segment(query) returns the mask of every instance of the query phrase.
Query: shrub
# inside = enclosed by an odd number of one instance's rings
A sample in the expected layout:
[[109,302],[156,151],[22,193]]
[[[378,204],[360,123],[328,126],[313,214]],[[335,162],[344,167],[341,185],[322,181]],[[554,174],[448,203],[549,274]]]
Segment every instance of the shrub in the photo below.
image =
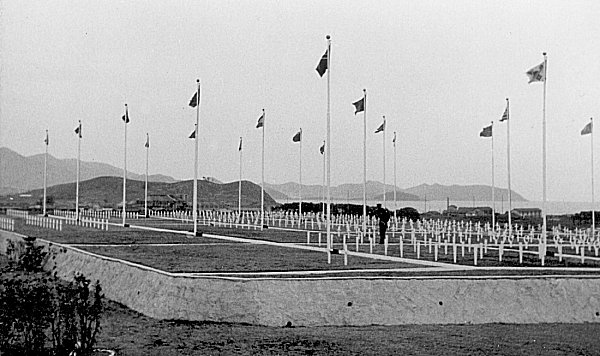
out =
[[49,273],[41,270],[49,255],[42,246],[38,246],[32,241],[20,241],[15,243],[9,243],[7,249],[10,263],[0,276],[0,355],[71,355],[74,350],[79,355],[87,355],[92,353],[100,327],[101,315],[103,311],[101,288],[98,282],[91,286],[91,281],[81,274],[76,274],[71,282],[62,281]]

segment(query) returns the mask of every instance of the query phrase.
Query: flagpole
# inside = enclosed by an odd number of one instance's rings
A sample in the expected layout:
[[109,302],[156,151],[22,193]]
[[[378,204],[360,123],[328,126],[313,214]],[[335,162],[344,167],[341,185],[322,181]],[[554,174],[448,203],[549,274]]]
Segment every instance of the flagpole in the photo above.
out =
[[543,120],[542,124],[543,134],[543,204],[542,211],[543,223],[542,232],[543,252],[543,256],[545,256],[546,236],[547,223],[546,210],[547,195],[546,194],[547,190],[546,171],[546,86],[548,70],[547,65],[547,61],[546,52],[543,52],[544,60],[544,72],[545,70],[543,93]]
[[383,116],[383,123],[384,129],[382,133],[383,151],[383,208],[386,209],[386,190],[385,161],[385,137],[386,129],[385,131],[386,121],[385,116]]
[[124,154],[123,177],[123,194],[122,205],[123,203],[122,212],[122,222],[123,226],[126,226],[126,176],[127,170],[126,166],[127,160],[127,123],[128,113],[127,104],[125,104],[126,112],[124,122]]
[[199,135],[198,131],[199,123],[200,103],[201,85],[199,79],[196,79],[197,85],[196,107],[197,111],[195,131],[195,138],[194,171],[193,194],[193,209],[194,231],[194,236],[198,236],[197,220],[198,216],[198,184],[197,180],[198,174],[198,161],[199,139]]
[[366,154],[367,148],[366,144],[367,134],[366,126],[367,110],[367,98],[366,89],[363,89],[364,96],[363,97],[364,104],[363,117],[363,217],[362,230],[365,235],[367,231],[367,222],[366,195],[367,169],[366,158]]
[[512,223],[511,214],[512,207],[511,184],[510,161],[510,117],[509,98],[506,98],[507,104],[508,119],[507,120],[507,164],[508,186],[508,213],[509,237],[512,233]]
[[44,180],[43,201],[43,216],[47,216],[47,208],[46,204],[47,196],[47,163],[48,149],[49,141],[48,134],[48,130],[46,130],[46,144],[44,160]]
[[265,154],[265,128],[266,124],[265,111],[263,107],[263,111],[262,118],[263,116],[262,137],[262,158],[261,181],[261,230],[265,229],[264,228],[264,176]]
[[81,133],[81,120],[79,120],[78,142],[77,157],[77,165],[76,170],[77,168],[76,177],[76,220],[79,221],[79,194],[80,172],[80,157]]
[[590,144],[591,152],[591,186],[592,208],[592,219],[591,234],[591,238],[594,239],[595,235],[595,210],[594,187],[594,153],[593,155],[594,149],[594,141],[593,136],[594,138],[593,118],[590,118],[590,124],[592,125],[591,136],[591,146]]
[[239,174],[238,195],[238,219],[241,219],[241,202],[242,182],[242,137],[240,137],[239,156]]
[[299,183],[300,181],[299,188],[299,220],[302,221],[302,140],[303,142],[302,134],[302,130],[300,127],[300,138],[299,159]]
[[330,35],[326,35],[327,45],[327,141],[327,188],[327,234],[328,248],[332,248],[331,233],[331,162],[331,127],[330,123],[331,119],[330,106],[330,93],[331,53],[331,39]]
[[492,131],[491,150],[492,178],[492,231],[492,235],[495,235],[495,225],[496,227],[495,218],[495,176],[494,169],[495,171],[494,156],[494,145],[493,120],[491,123],[492,127]]
[[145,186],[145,206],[144,215],[147,219],[148,215],[148,177],[149,157],[149,135],[147,132],[146,151],[146,165]]
[[396,139],[396,133],[394,130],[394,138],[393,142],[394,152],[394,226],[396,226],[397,220],[397,190],[396,183],[397,185],[396,178],[396,162],[397,158]]
[[[326,161],[324,152],[322,153],[323,159],[323,166],[322,185],[322,217],[325,217],[325,196],[326,196],[325,192],[326,182],[325,183],[326,177]],[[323,147],[325,150],[325,139],[323,142]]]

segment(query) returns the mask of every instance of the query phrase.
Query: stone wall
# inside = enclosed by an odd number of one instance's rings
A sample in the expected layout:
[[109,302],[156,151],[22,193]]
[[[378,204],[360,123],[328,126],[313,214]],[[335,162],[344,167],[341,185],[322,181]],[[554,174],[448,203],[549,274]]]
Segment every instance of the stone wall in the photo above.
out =
[[[447,324],[482,323],[545,323],[556,322],[567,323],[600,322],[600,277],[589,278],[561,277],[443,278],[386,278],[366,279],[356,278],[328,279],[324,278],[302,279],[267,279],[231,280],[223,278],[187,277],[89,253],[75,248],[49,243],[52,250],[59,251],[52,260],[60,277],[69,279],[78,271],[93,280],[99,280],[107,297],[153,318],[164,319],[202,320],[282,326],[289,322],[297,326],[350,325]],[[6,240],[18,238],[17,234],[0,231],[0,253],[5,253]]]

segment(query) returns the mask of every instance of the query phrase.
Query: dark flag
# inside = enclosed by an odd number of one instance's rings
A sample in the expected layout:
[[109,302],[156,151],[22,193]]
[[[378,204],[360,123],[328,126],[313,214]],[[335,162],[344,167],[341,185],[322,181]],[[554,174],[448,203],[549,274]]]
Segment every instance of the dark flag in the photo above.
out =
[[46,131],[46,137],[44,141],[47,146],[49,145],[49,140],[48,131]]
[[125,123],[129,123],[130,121],[128,114],[128,109],[126,106],[126,111],[124,115],[123,114],[122,119]]
[[375,131],[374,133],[378,133],[384,131],[385,129],[385,120]]
[[294,143],[295,142],[300,142],[301,140],[301,135],[302,131],[301,130],[295,134],[292,139]]
[[198,92],[196,92],[191,99],[189,103],[189,106],[195,108],[198,104]]
[[355,115],[360,112],[363,112],[364,110],[364,97],[359,100],[353,103],[353,104],[355,107]]
[[318,65],[316,68],[316,70],[321,77],[324,75],[328,68],[328,50],[326,50],[326,51],[320,60]]
[[499,120],[500,122],[505,121],[509,119],[509,106],[507,101],[507,105],[505,110],[500,120]]
[[493,129],[492,125],[490,125],[488,126],[483,128],[479,135],[481,137],[492,137],[492,129]]
[[242,137],[240,137],[239,148],[239,149],[237,150],[242,151]]
[[189,136],[190,139],[195,139],[196,137],[196,128]]
[[582,135],[591,134],[592,132],[593,127],[593,123],[591,122],[590,122],[582,129],[581,134]]
[[80,123],[79,125],[74,131],[77,135],[78,133],[79,138],[82,138],[81,125]]
[[149,148],[149,137],[147,134],[147,139],[145,145],[146,148]]
[[264,126],[264,112],[263,115],[260,116],[257,123],[256,128],[260,128]]
[[323,142],[323,144],[320,148],[320,150],[319,148],[321,154],[324,154],[325,148],[325,142]]

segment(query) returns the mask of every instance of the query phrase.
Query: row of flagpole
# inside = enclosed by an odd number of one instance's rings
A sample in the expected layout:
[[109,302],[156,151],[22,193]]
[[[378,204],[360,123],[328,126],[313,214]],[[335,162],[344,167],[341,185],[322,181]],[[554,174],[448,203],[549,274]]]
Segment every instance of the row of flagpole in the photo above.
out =
[[[327,43],[327,48],[316,69],[321,77],[327,72],[327,137],[319,151],[323,154],[323,205],[327,200],[327,221],[331,219],[331,116],[330,85],[331,63],[331,37],[326,35]],[[547,226],[546,209],[547,198],[546,169],[546,100],[547,60],[546,53],[542,53],[545,61],[526,72],[529,77],[529,83],[536,82],[544,82],[543,101],[542,130],[543,141],[542,148],[543,197],[542,214],[543,219],[542,242],[546,243],[546,230]],[[355,114],[363,111],[363,230],[366,231],[364,224],[366,220],[366,123],[367,119],[366,100],[366,89],[363,89],[363,98],[352,104],[356,107]],[[506,108],[500,122],[507,121],[507,166],[509,214],[508,212],[509,231],[512,230],[511,209],[510,134],[510,105],[508,97]],[[265,109],[259,118],[256,128],[262,128],[261,206],[261,223],[264,228],[264,180],[265,158]],[[122,118],[124,122],[123,200],[123,225],[125,225],[127,160],[127,126],[129,122],[128,107],[125,103],[125,114]],[[197,188],[199,139],[195,139],[193,204],[194,234],[198,235],[197,224]],[[483,129],[479,136],[492,138],[492,195],[493,207],[492,222],[495,227],[495,188],[493,123]],[[198,138],[201,92],[200,80],[197,80],[197,90],[190,102],[190,106],[196,108],[196,122],[195,129],[189,138]],[[293,137],[293,142],[300,142],[299,153],[299,210],[301,215],[302,200],[302,129]],[[82,134],[81,120],[75,131],[78,135],[77,175],[76,194],[76,210],[79,211],[80,150]],[[383,115],[383,122],[374,133],[383,132],[382,138],[383,146],[383,205],[386,206],[385,149],[385,137],[386,119]],[[47,188],[47,161],[49,138],[46,129],[46,152],[44,162],[44,185],[43,214],[47,214],[46,202]],[[148,160],[149,138],[147,133],[146,148],[145,213],[147,217],[148,182]],[[393,144],[394,150],[394,211],[397,211],[396,174],[396,132],[394,132]],[[240,175],[238,194],[238,212],[241,212],[242,150],[242,137],[240,137],[240,161],[239,165]],[[592,229],[595,229],[594,199],[593,184],[593,135],[591,135],[592,158]],[[592,133],[592,120],[582,131],[582,135]],[[331,238],[330,226],[328,222],[327,227],[327,237]]]

